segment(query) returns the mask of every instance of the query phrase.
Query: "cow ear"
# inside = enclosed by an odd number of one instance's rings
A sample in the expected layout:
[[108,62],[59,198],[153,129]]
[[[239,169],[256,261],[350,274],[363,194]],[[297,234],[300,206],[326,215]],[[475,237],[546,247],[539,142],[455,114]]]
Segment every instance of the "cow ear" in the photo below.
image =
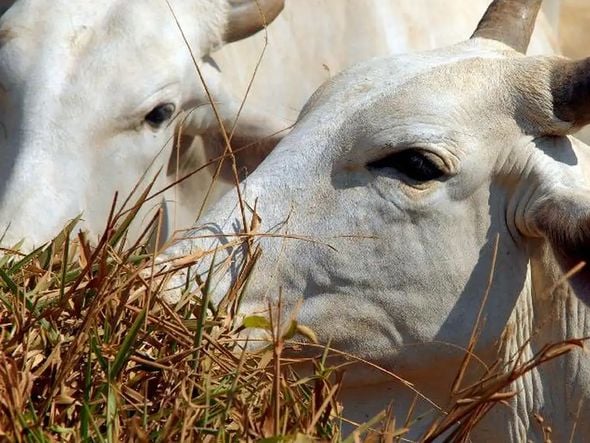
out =
[[[208,105],[197,108],[188,114],[182,125],[182,133],[186,136],[201,137],[207,159],[219,158],[224,154],[226,146],[226,139],[223,134],[224,130],[230,142],[241,178],[252,171],[259,165],[286,134],[290,128],[290,123],[283,119],[269,113],[251,109],[247,105],[240,111],[240,101],[223,94],[219,94],[224,98],[217,102],[214,111],[212,106]],[[220,177],[233,183],[233,173],[229,159],[225,159]]]
[[529,229],[547,240],[556,259],[564,273],[574,271],[569,280],[576,294],[586,302],[590,303],[590,188],[576,186],[575,188],[553,182],[549,188],[545,188],[538,191],[538,197],[533,198],[527,210],[526,218]]
[[[231,147],[235,157],[240,180],[244,178],[250,173],[266,158],[287,132],[289,127],[287,122],[274,116],[258,112],[245,112],[239,118],[234,130],[230,133],[233,122],[228,122],[224,127],[229,139]],[[207,158],[212,159],[222,156],[226,150],[226,140],[219,125],[216,125],[201,135]],[[221,178],[233,183],[234,177],[230,159],[226,157],[221,170]]]
[[0,16],[4,14],[16,1],[17,0],[0,0]]
[[[231,138],[230,144],[235,157],[240,179],[244,178],[255,169],[269,155],[285,134],[287,126],[282,121],[265,119],[264,124],[260,118],[250,119],[246,118],[239,122]],[[210,131],[202,136],[206,154],[208,158],[217,158],[225,153],[226,143],[220,129]],[[230,160],[226,158],[220,177],[232,183],[234,178]]]

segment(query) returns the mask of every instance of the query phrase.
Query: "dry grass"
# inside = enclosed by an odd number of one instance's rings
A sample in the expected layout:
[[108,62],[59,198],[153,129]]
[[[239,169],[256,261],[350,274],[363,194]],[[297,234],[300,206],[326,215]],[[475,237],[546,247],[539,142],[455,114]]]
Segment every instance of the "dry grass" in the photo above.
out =
[[[199,281],[199,294],[187,294],[175,308],[162,302],[156,280],[147,282],[144,271],[154,261],[144,244],[158,220],[154,218],[146,230],[143,240],[130,247],[124,247],[127,228],[136,211],[110,215],[107,229],[96,246],[92,246],[81,232],[70,242],[75,220],[50,244],[25,256],[13,249],[0,255],[0,439],[10,441],[258,441],[341,441],[341,407],[336,400],[345,367],[329,367],[327,358],[331,351],[320,347],[316,358],[285,358],[281,352],[296,333],[312,336],[311,332],[293,322],[249,316],[242,325],[233,314],[258,253],[252,253],[241,277],[217,308],[209,303],[208,281]],[[435,421],[421,440],[430,441],[442,436],[452,441],[467,441],[471,430],[494,405],[506,402],[513,394],[510,383],[534,367],[582,345],[581,341],[572,340],[547,347],[530,361],[516,363],[510,368],[496,366],[475,385],[460,389],[462,370],[446,415]],[[400,441],[409,430],[396,427],[385,411],[349,437],[348,441]],[[245,351],[240,333],[244,326],[266,329],[272,339],[267,349],[254,353]],[[293,364],[310,369],[304,377],[297,374]],[[178,262],[187,267],[195,262],[193,258]],[[251,241],[252,232],[242,241]],[[145,201],[149,189],[139,200]],[[468,349],[473,349],[475,334]]]
[[[152,259],[143,246],[122,248],[129,219],[121,215],[113,217],[97,247],[91,246],[82,233],[71,243],[66,234],[72,230],[73,223],[50,245],[26,255],[5,250],[0,265],[0,437],[12,441],[166,441],[170,440],[203,441],[256,440],[282,435],[295,439],[302,430],[309,439],[336,440],[340,437],[332,400],[338,385],[331,382],[333,370],[326,368],[322,359],[308,363],[316,368],[305,380],[297,377],[288,360],[281,360],[282,341],[295,333],[295,325],[274,340],[274,346],[257,353],[246,353],[238,340],[239,327],[229,313],[242,288],[234,288],[224,310],[217,309],[207,302],[207,282],[201,282],[201,297],[188,297],[174,309],[160,301],[157,289],[141,276]],[[249,318],[252,326],[267,327],[256,318]]]
[[[104,233],[97,245],[92,245],[81,232],[70,241],[77,221],[72,222],[52,243],[25,255],[14,249],[0,251],[0,441],[48,442],[53,441],[224,441],[304,442],[309,441],[403,441],[410,429],[398,428],[386,409],[347,438],[340,433],[342,407],[336,400],[346,366],[330,367],[328,357],[333,353],[341,357],[343,353],[320,346],[316,358],[284,358],[283,350],[297,333],[310,337],[314,334],[295,322],[251,317],[239,323],[234,315],[250,271],[258,255],[253,252],[240,277],[219,306],[209,303],[209,281],[198,281],[199,293],[188,293],[175,308],[161,301],[161,290],[144,270],[152,269],[153,257],[145,245],[158,220],[154,218],[137,244],[126,246],[126,230],[138,211],[112,213]],[[432,423],[420,440],[468,441],[470,432],[490,409],[514,396],[512,382],[542,364],[583,346],[582,339],[549,344],[529,361],[516,360],[511,366],[494,365],[477,383],[461,388],[461,380],[476,342],[476,324],[446,412]],[[256,353],[246,351],[240,332],[246,327],[265,329],[272,338],[266,348]],[[236,163],[230,142],[235,123],[228,134],[217,114],[213,100],[209,96],[227,146],[222,158],[230,160],[237,183]],[[252,241],[255,228],[244,219],[245,232],[239,241]],[[138,199],[135,209],[146,201],[150,188]],[[198,170],[178,178],[172,186],[194,175]],[[309,368],[305,376],[299,375],[294,366]],[[183,268],[192,265],[197,258],[182,260]],[[214,179],[219,175],[221,161],[216,168]],[[195,60],[195,70],[205,84]]]

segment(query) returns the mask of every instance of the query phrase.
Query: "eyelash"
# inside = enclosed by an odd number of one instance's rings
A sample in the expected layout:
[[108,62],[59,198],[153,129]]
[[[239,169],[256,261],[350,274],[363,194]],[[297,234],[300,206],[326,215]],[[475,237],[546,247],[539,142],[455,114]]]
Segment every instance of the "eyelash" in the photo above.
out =
[[158,128],[162,126],[165,122],[171,119],[176,109],[175,105],[171,103],[165,103],[157,106],[153,109],[145,116],[145,120],[148,124],[154,128]]
[[446,174],[420,150],[411,148],[391,154],[380,159],[366,164],[370,169],[384,169],[388,168],[396,170],[410,179],[419,182],[425,182],[438,179]]

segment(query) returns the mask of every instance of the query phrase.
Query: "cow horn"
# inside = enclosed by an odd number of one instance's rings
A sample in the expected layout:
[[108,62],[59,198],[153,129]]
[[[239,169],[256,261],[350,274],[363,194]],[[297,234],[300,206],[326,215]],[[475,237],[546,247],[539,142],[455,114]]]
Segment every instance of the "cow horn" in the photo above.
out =
[[478,37],[490,39],[502,42],[516,50],[522,53],[526,52],[532,33],[537,15],[541,6],[542,0],[494,0],[490,5],[478,25],[471,38]]
[[553,101],[553,112],[556,117],[563,121],[570,123],[573,129],[578,129],[585,125],[590,124],[590,57],[579,61],[560,60],[553,66],[551,76],[551,90]]
[[230,8],[228,23],[224,37],[224,42],[231,42],[243,39],[252,35],[259,31],[274,20],[282,10],[284,6],[284,0],[229,0]]

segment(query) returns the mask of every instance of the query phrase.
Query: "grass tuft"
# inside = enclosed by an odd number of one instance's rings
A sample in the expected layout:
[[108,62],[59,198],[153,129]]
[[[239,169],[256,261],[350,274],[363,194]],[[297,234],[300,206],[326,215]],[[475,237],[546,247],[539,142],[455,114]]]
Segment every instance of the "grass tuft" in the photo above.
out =
[[[4,250],[0,258],[0,440],[38,442],[61,441],[223,441],[248,440],[279,441],[339,440],[339,420],[331,405],[337,386],[327,372],[316,370],[303,383],[293,367],[294,363],[315,367],[312,359],[284,360],[277,351],[285,337],[275,337],[274,345],[255,353],[245,351],[240,333],[241,327],[233,317],[234,303],[227,299],[225,311],[211,308],[206,281],[201,287],[201,293],[184,299],[174,308],[161,301],[160,291],[144,278],[152,257],[143,241],[130,248],[122,247],[130,221],[129,213],[111,214],[109,225],[95,247],[80,233],[70,241],[77,220],[73,221],[53,242],[26,255],[15,250]],[[255,327],[261,327],[259,318],[246,319]],[[239,297],[239,288],[232,288],[230,296]],[[184,267],[195,261],[185,260]],[[296,324],[288,332],[292,336]]]
[[[163,279],[145,279],[153,270],[153,256],[147,247],[150,231],[157,227],[158,217],[154,217],[140,240],[130,247],[124,246],[128,228],[137,210],[115,213],[113,208],[106,230],[94,247],[82,232],[72,236],[78,219],[73,221],[49,244],[24,255],[17,247],[0,252],[0,440],[23,442],[78,441],[88,442],[149,441],[224,441],[298,442],[317,441],[404,441],[414,421],[410,410],[406,422],[396,424],[388,408],[348,436],[341,435],[342,407],[337,398],[348,362],[356,358],[318,344],[314,332],[292,319],[280,320],[280,304],[270,318],[254,316],[239,320],[235,313],[251,270],[260,253],[253,243],[247,262],[224,300],[215,307],[210,303],[210,278],[200,283],[196,294],[186,292],[175,307],[161,301]],[[584,345],[581,339],[546,346],[532,360],[507,367],[496,365],[476,383],[460,389],[460,381],[465,368],[460,368],[451,403],[440,417],[434,420],[420,441],[468,441],[470,432],[493,406],[506,403],[515,393],[511,389],[512,382],[538,366]],[[243,328],[263,329],[271,338],[267,347],[256,352],[246,350]],[[298,336],[306,338],[309,347],[319,351],[316,358],[284,356],[283,351]],[[203,253],[174,262],[186,268],[202,258]],[[333,355],[346,358],[338,367],[329,366]],[[147,192],[142,195],[134,209],[146,199]],[[251,243],[253,231],[242,240]],[[305,367],[305,375],[297,373]]]

